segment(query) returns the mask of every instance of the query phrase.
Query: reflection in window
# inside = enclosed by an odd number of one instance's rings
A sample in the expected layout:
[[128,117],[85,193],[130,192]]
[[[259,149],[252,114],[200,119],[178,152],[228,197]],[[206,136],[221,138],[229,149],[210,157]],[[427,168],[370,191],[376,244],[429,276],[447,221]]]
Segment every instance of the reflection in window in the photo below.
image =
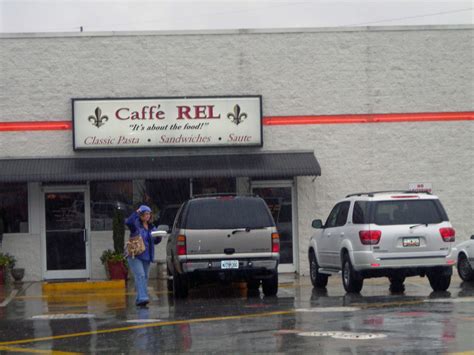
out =
[[95,231],[112,230],[112,222],[115,210],[118,209],[123,210],[126,216],[132,212],[133,186],[132,181],[113,181],[111,182],[91,182],[90,186],[91,202],[91,229]]
[[291,187],[260,187],[258,188],[253,188],[253,193],[264,199],[277,225],[277,228],[280,235],[280,264],[293,264],[293,240],[292,217],[292,191]]
[[211,194],[220,193],[236,193],[236,178],[197,178],[192,180],[192,187],[193,195]]
[[189,199],[190,195],[189,193],[190,187],[188,179],[170,179],[168,180],[146,180],[142,194],[142,203],[146,204],[151,207],[154,215],[153,220],[156,225],[165,225],[172,226],[173,222],[178,210],[182,203]]
[[28,233],[28,189],[26,183],[16,184],[5,183],[0,185],[0,235],[4,233]]

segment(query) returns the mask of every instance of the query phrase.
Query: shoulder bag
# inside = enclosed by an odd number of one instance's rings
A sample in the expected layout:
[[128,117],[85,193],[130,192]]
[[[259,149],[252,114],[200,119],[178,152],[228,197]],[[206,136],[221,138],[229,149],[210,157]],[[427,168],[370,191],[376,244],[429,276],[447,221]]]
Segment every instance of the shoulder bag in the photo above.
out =
[[127,251],[128,255],[132,257],[133,258],[141,254],[146,250],[145,245],[142,237],[141,236],[137,236],[129,239],[129,240],[126,244]]

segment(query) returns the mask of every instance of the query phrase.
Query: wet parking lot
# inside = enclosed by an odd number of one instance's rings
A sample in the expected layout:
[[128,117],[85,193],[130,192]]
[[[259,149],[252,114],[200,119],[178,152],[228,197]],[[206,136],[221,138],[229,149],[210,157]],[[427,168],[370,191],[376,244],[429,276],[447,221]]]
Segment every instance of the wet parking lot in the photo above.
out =
[[367,279],[360,295],[345,294],[339,277],[331,277],[326,291],[314,290],[308,277],[296,278],[292,275],[282,275],[277,297],[264,297],[262,293],[249,295],[244,284],[235,284],[224,286],[209,285],[192,290],[187,300],[176,300],[167,292],[165,280],[150,280],[152,300],[148,308],[137,308],[134,304],[133,284],[129,283],[126,289],[79,292],[43,293],[41,283],[25,283],[20,287],[6,287],[1,290],[3,297],[0,309],[0,352],[5,353],[48,353],[52,352],[73,353],[179,353],[183,352],[216,353],[334,353],[353,354],[373,352],[378,353],[472,353],[474,349],[474,284],[464,283],[455,275],[448,292],[433,293],[427,280],[420,278],[408,278],[404,294],[390,294],[387,279]]

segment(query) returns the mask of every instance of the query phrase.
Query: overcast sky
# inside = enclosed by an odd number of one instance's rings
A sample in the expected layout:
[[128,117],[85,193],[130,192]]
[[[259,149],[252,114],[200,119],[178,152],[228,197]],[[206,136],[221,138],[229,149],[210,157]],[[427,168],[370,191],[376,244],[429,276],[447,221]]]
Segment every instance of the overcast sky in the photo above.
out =
[[109,31],[234,29],[354,26],[424,25],[431,24],[473,24],[473,0],[446,0],[442,1],[418,0],[300,0],[291,1],[285,0],[193,0],[157,0],[153,1],[131,0],[104,0],[98,1],[84,0],[0,0],[0,32],[8,33],[31,32],[79,32],[82,25],[84,32]]

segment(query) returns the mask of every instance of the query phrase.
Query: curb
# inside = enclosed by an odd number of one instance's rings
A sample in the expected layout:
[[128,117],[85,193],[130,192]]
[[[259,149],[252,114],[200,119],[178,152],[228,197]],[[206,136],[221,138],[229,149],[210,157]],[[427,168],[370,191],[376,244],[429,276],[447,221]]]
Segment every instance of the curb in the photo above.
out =
[[112,280],[108,281],[95,281],[73,282],[65,282],[51,283],[49,282],[43,283],[42,287],[43,293],[56,292],[81,291],[89,291],[109,289],[125,289],[126,287],[125,280]]

